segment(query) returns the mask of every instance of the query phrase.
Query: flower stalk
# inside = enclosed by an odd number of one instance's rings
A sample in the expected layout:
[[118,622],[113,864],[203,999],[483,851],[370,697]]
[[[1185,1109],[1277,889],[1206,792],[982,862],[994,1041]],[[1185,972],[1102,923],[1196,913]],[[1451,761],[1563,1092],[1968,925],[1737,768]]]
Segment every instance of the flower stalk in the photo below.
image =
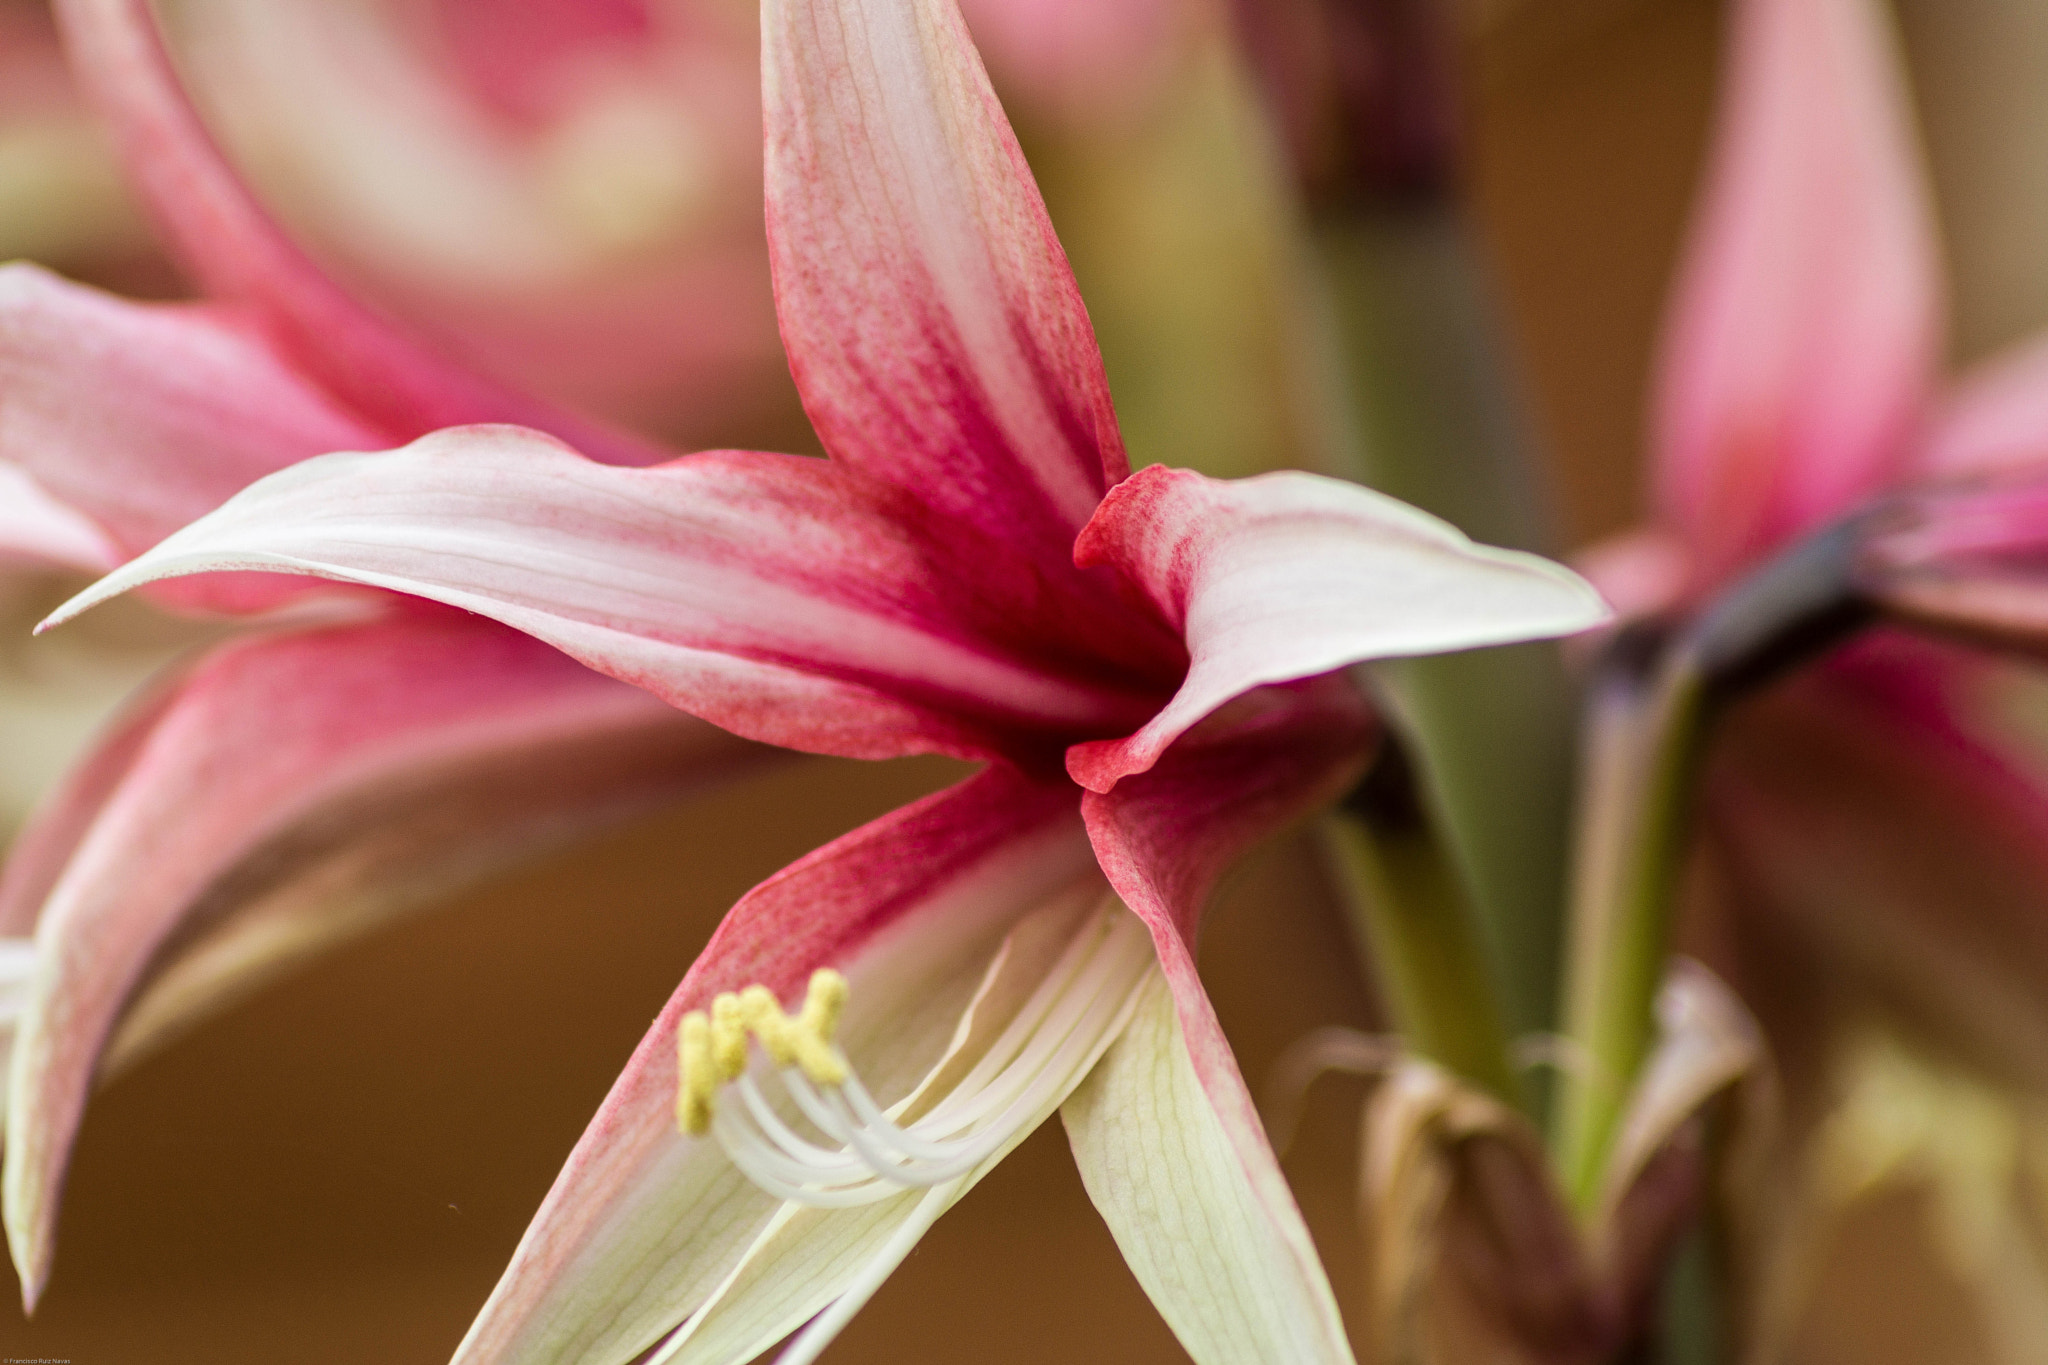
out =
[[1580,1064],[1566,1074],[1552,1143],[1568,1193],[1583,1215],[1598,1203],[1619,1116],[1654,1041],[1654,1004],[1665,968],[1696,780],[1712,723],[1732,701],[1824,653],[1871,622],[1875,614],[1859,583],[1865,520],[1853,516],[1804,539],[1742,579],[1676,631],[1647,624],[1626,630],[1609,645],[1588,696],[1582,772],[1585,784],[1572,889],[1566,1027]]
[[1668,953],[1671,910],[1681,859],[1687,802],[1698,763],[1706,694],[1695,654],[1685,649],[1662,650],[1632,632],[1616,640],[1587,703],[1582,809],[1568,961],[1566,1029],[1580,1063],[1565,1073],[1552,1144],[1570,1200],[1583,1216],[1596,1208],[1626,1093],[1653,1044],[1653,1006]]
[[1398,1031],[1410,1049],[1454,1072],[1513,1107],[1526,1110],[1526,1097],[1510,1062],[1499,975],[1486,950],[1482,926],[1463,877],[1421,799],[1414,771],[1399,742],[1388,738],[1372,770],[1346,803],[1327,815],[1320,829],[1327,857],[1353,925]]

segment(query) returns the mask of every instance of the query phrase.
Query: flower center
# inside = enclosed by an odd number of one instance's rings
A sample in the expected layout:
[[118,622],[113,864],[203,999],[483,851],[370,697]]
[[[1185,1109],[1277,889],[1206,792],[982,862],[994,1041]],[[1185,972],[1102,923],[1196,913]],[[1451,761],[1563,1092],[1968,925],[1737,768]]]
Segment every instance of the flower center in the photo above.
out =
[[[1125,1023],[1153,957],[1149,937],[1134,916],[1113,902],[1087,919],[1005,1025],[969,1065],[958,1056],[961,1043],[973,1033],[971,1004],[947,1058],[933,1074],[959,1077],[936,1096],[931,1080],[886,1109],[875,1101],[834,1039],[850,991],[845,977],[830,968],[813,973],[801,1008],[786,1015],[774,994],[762,984],[717,996],[709,1011],[686,1014],[679,1032],[678,1126],[688,1135],[711,1134],[753,1183],[778,1198],[818,1207],[852,1207],[965,1177],[1046,1116],[1067,1094]],[[751,1037],[798,1116],[794,1124],[776,1110],[749,1059]],[[1003,951],[991,965],[976,1000],[987,998],[1009,955]]]

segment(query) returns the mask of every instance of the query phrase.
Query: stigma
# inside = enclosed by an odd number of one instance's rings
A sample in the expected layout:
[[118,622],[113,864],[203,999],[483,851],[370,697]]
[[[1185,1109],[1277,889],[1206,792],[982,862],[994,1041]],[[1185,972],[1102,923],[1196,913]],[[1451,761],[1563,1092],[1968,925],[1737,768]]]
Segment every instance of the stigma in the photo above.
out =
[[[827,967],[813,973],[799,1008],[786,1013],[776,995],[763,984],[718,995],[707,1010],[685,1014],[678,1032],[677,1125],[686,1136],[712,1136],[746,1177],[771,1196],[816,1207],[852,1207],[966,1178],[1042,1121],[1068,1094],[1125,1024],[1153,957],[1149,936],[1129,912],[1117,905],[1085,917],[1036,983],[997,993],[1023,999],[1003,1026],[986,1032],[963,1019],[955,1047],[972,1032],[983,1045],[934,1071],[954,1079],[940,1094],[923,1085],[888,1107],[876,1102],[835,1037],[851,990],[843,974]],[[976,1002],[987,999],[1011,958],[1006,944],[989,966]]]

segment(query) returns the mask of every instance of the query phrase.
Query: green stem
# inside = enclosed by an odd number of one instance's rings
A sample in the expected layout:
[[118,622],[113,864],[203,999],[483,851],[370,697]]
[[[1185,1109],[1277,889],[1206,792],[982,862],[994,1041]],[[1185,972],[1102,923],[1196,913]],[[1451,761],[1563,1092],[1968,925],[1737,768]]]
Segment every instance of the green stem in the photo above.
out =
[[1526,1108],[1525,1097],[1509,1059],[1508,1037],[1500,1007],[1500,987],[1486,954],[1475,910],[1463,881],[1430,822],[1412,803],[1395,820],[1343,808],[1325,817],[1321,830],[1326,853],[1394,1023],[1411,1049],[1518,1107]]
[[1572,892],[1567,1031],[1581,1063],[1563,1076],[1554,1147],[1566,1188],[1577,1209],[1589,1214],[1595,1209],[1625,1100],[1655,1040],[1654,1005],[1664,974],[1690,801],[1709,695],[1692,649],[1666,649],[1647,673],[1615,668],[1597,685],[1589,707],[1580,842]]
[[[1325,209],[1314,235],[1327,301],[1336,385],[1356,440],[1356,465],[1340,471],[1450,520],[1479,540],[1543,552],[1557,549],[1512,359],[1484,261],[1456,204],[1445,201],[1362,201]],[[1485,942],[1502,971],[1503,1008],[1515,1033],[1555,1027],[1576,701],[1554,645],[1542,643],[1375,664],[1371,669],[1378,700],[1392,708],[1437,804],[1441,830],[1468,880]]]
[[1640,629],[1617,638],[1588,698],[1579,829],[1571,897],[1566,1022],[1581,1063],[1564,1077],[1552,1143],[1566,1187],[1582,1213],[1593,1212],[1624,1103],[1655,1038],[1654,1003],[1663,978],[1692,792],[1710,722],[1729,702],[1817,658],[1869,624],[1874,612],[1861,593],[1857,572],[1866,519],[1856,515],[1798,541],[1730,586],[1674,637]]

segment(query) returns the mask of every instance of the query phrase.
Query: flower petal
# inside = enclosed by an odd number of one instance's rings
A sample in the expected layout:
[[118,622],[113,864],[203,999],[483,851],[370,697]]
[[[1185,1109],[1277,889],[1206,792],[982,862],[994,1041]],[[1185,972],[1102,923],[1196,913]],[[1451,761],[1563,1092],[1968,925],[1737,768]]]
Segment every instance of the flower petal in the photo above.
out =
[[[1033,782],[999,766],[883,818],[806,857],[758,887],[736,906],[642,1042],[551,1190],[502,1279],[456,1355],[456,1365],[539,1365],[568,1359],[622,1365],[716,1298],[724,1323],[704,1327],[706,1339],[749,1340],[795,1326],[805,1290],[797,1276],[813,1251],[827,1262],[865,1237],[857,1221],[816,1228],[811,1246],[783,1244],[742,1302],[721,1287],[741,1273],[758,1238],[773,1242],[780,1203],[749,1183],[714,1140],[682,1138],[675,1129],[676,1034],[682,1014],[757,981],[789,999],[817,966],[836,966],[852,983],[841,1042],[885,1104],[937,1062],[991,955],[1012,923],[1056,898],[1100,887],[1069,785]],[[835,1277],[856,1268],[838,1262]]]
[[2048,338],[2036,338],[1974,368],[1946,397],[1931,421],[1916,466],[1918,472],[1934,476],[1994,474],[2048,468]]
[[1266,1171],[1247,1172],[1241,1139],[1200,1073],[1171,990],[1154,980],[1126,1030],[1061,1110],[1087,1193],[1106,1219],[1132,1271],[1197,1365],[1302,1365],[1353,1360],[1333,1297],[1270,1152]]
[[1143,728],[1124,740],[1087,742],[1069,751],[1069,772],[1096,792],[1151,766],[1174,739],[1224,703],[1260,685],[1313,677],[1361,660],[1443,652],[1570,633],[1601,623],[1609,613],[1593,589],[1570,571],[1530,554],[1477,546],[1448,524],[1371,490],[1305,473],[1277,473],[1228,482],[1154,465],[1114,489],[1075,546],[1078,563],[1114,565],[1185,636],[1192,662],[1177,696]]
[[1713,1205],[1716,1230],[1741,1251],[1727,1330],[1745,1348],[1755,1346],[1749,1267],[1768,1264],[1760,1232],[1769,1212],[1768,1164],[1774,1136],[1774,1088],[1760,1033],[1737,998],[1695,962],[1676,962],[1658,997],[1658,1044],[1626,1100],[1621,1138],[1603,1177],[1602,1201],[1583,1224],[1573,1216],[1541,1141],[1526,1117],[1425,1060],[1410,1059],[1393,1068],[1370,1099],[1364,1137],[1363,1193],[1372,1243],[1374,1323],[1384,1360],[1428,1358],[1428,1339],[1443,1337],[1446,1318],[1460,1323],[1454,1338],[1495,1337],[1494,1357],[1560,1362],[1608,1359],[1641,1332],[1677,1240],[1705,1202]]
[[[1348,1361],[1350,1353],[1324,1273],[1196,971],[1192,949],[1198,913],[1218,875],[1248,844],[1342,792],[1362,771],[1375,728],[1363,701],[1344,679],[1330,678],[1254,694],[1176,746],[1156,768],[1082,800],[1090,836],[1111,883],[1152,931],[1172,1003],[1148,1007],[1068,1108],[1069,1130],[1086,1184],[1140,1281],[1193,1356],[1202,1361]],[[1228,1238],[1213,1235],[1227,1219]]]
[[765,753],[492,624],[437,612],[336,629],[252,638],[217,650],[116,731],[30,835],[0,890],[0,924],[35,924],[42,959],[14,1048],[5,1173],[7,1229],[30,1301],[49,1273],[59,1191],[72,1137],[109,1046],[128,1058],[265,974],[467,879],[590,826],[632,815]]
[[[1820,953],[1837,979],[1878,1000],[1985,1069],[2034,1088],[2048,1083],[2048,797],[2037,754],[1996,718],[1992,703],[2001,685],[2017,690],[2023,681],[1948,650],[1889,635],[1874,638],[1830,666],[1730,717],[1704,790],[1706,823],[1750,914],[1767,915]],[[2039,700],[2020,695],[2015,710]]]
[[193,108],[170,64],[148,0],[59,0],[54,6],[75,71],[85,90],[111,120],[131,177],[170,238],[212,294],[248,306],[293,365],[310,375],[389,439],[408,439],[438,427],[475,421],[516,421],[556,433],[599,460],[646,464],[662,453],[633,438],[597,426],[469,372],[404,334],[343,291],[288,240],[228,164]]
[[1679,607],[1692,574],[1690,551],[1682,540],[1659,527],[1644,527],[1625,531],[1580,550],[1572,556],[1572,567],[1591,582],[1622,620],[1635,620],[1669,612]]
[[265,569],[317,575],[418,594],[498,619],[738,733],[792,747],[868,758],[935,750],[976,758],[1036,743],[1043,763],[1045,732],[1102,731],[1156,706],[1156,693],[1064,660],[1032,656],[1038,641],[1010,608],[1006,584],[1026,592],[1036,580],[998,545],[962,535],[941,543],[907,494],[823,460],[742,452],[707,452],[646,470],[595,465],[548,438],[519,428],[480,427],[441,431],[397,453],[325,456],[271,477],[95,586],[52,619],[151,579],[213,569]]
[[658,0],[334,5],[318,0],[214,0],[198,25],[167,20],[174,60],[228,156],[309,252],[375,306],[425,325],[498,380],[668,433],[730,426],[743,405],[782,401],[788,375],[775,325],[762,224],[758,13],[693,9],[685,23],[658,16]]
[[1909,123],[1910,107],[1886,18],[1872,0],[1742,0],[1734,20],[1731,64],[1710,174],[1665,338],[1654,422],[1659,507],[1693,544],[1703,588],[1877,488],[1902,465],[1939,349],[1943,296],[1931,208]]
[[190,669],[173,666],[129,695],[109,719],[88,750],[48,792],[6,851],[5,863],[0,863],[0,937],[32,936],[45,901],[104,805],[126,777],[166,710],[176,701]]
[[1595,1215],[1595,1261],[1609,1278],[1621,1305],[1638,1309],[1650,1301],[1687,1222],[1705,1205],[1730,1253],[1727,1267],[1730,1331],[1749,1356],[1763,1355],[1758,1340],[1774,1335],[1771,1281],[1787,1196],[1777,1075],[1762,1030],[1738,996],[1700,964],[1681,957],[1671,964],[1657,1000],[1658,1040],[1627,1099]]
[[67,505],[49,495],[30,475],[15,465],[0,463],[0,559],[104,574],[124,558],[100,527]]
[[807,409],[830,454],[909,489],[937,509],[1024,545],[1048,568],[1065,563],[1074,536],[1127,465],[1093,331],[1033,180],[952,0],[768,0],[763,11],[769,241],[784,341]]
[[845,1211],[784,1204],[711,1299],[646,1364],[702,1365],[750,1360],[807,1319],[809,1323],[778,1360],[778,1365],[807,1365],[850,1320],[934,1222],[1070,1096],[1124,1029],[1156,970],[1145,931],[1095,876],[1085,875],[1066,892],[1041,904],[1017,921],[994,957],[946,1052],[915,1090],[920,1096],[964,1098],[957,1088],[1040,986],[1051,983],[1054,964],[1080,939],[1087,938],[1110,965],[1111,986],[1098,997],[1098,1009],[1070,1034],[1057,1027],[1046,1032],[1060,1037],[1055,1064],[1033,1078],[1029,1113],[1006,1122],[1007,1138],[968,1174],[921,1192],[906,1192],[877,1205]]
[[2008,471],[1918,485],[1890,499],[1879,514],[1861,521],[1857,584],[1866,597],[1892,617],[1922,629],[2021,654],[2039,656],[2048,646],[2048,592],[2043,592],[2048,546],[2048,466],[2015,466]]
[[256,332],[248,319],[216,306],[135,304],[61,279],[31,264],[0,266],[0,460],[24,470],[51,498],[97,525],[121,558],[139,553],[264,475],[313,455],[377,443],[376,434],[297,373]]
[[1491,1355],[1550,1362],[1607,1359],[1626,1337],[1539,1139],[1524,1115],[1424,1059],[1409,1058],[1393,1068],[1372,1094],[1366,1112],[1362,1145],[1361,1198],[1367,1221],[1376,1358],[1389,1361],[1429,1358],[1428,1339],[1442,1334],[1445,1318],[1460,1324],[1459,1337],[1495,1337]]

